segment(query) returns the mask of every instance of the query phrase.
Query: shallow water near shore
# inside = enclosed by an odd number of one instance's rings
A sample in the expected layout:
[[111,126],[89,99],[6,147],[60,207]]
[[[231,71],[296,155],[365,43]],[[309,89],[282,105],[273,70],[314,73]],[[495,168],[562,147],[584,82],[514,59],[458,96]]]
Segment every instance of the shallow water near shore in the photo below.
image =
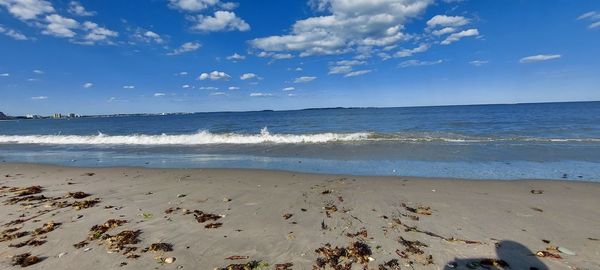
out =
[[564,179],[594,181],[600,180],[600,102],[428,107],[405,108],[323,109],[272,112],[206,113],[154,116],[135,116],[7,121],[0,123],[0,160],[11,162],[47,163],[74,166],[137,166],[170,168],[252,168],[285,170],[306,172],[369,175],[395,175],[484,179]]

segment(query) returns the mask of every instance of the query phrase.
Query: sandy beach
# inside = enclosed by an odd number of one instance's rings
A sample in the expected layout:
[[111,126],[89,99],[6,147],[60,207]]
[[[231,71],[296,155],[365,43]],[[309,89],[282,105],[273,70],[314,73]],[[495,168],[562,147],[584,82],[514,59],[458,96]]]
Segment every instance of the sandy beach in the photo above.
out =
[[[588,182],[525,180],[514,181],[431,179],[403,177],[362,177],[339,175],[323,175],[257,170],[207,169],[84,168],[73,168],[44,165],[0,164],[1,208],[0,268],[10,269],[33,263],[28,269],[476,269],[494,268],[527,269],[600,269],[600,184]],[[19,259],[14,255],[27,254]]]

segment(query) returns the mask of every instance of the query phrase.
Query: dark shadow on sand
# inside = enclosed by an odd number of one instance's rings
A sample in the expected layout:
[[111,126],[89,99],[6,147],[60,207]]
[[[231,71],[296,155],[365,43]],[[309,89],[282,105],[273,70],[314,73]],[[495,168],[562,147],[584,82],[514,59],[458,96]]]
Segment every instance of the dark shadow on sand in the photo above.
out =
[[[493,261],[489,260],[495,258],[478,258],[456,259],[454,261],[448,262],[444,268],[444,270],[464,269],[505,269],[540,270],[549,270],[549,268],[529,249],[520,243],[508,240],[505,240],[498,243],[496,249],[497,257],[494,259],[498,259],[495,267]],[[500,266],[503,262],[508,263],[507,267]]]

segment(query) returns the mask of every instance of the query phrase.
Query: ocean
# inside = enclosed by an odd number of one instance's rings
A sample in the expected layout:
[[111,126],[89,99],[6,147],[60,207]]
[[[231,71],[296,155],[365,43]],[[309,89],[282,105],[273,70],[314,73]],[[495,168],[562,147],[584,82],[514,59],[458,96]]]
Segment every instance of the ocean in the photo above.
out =
[[554,103],[388,108],[340,108],[287,111],[226,112],[160,115],[0,121],[0,161],[56,164],[71,166],[135,166],[169,168],[252,168],[285,170],[303,172],[366,175],[386,175],[483,179],[565,179],[587,181],[600,181],[600,102],[570,102],[566,103]]

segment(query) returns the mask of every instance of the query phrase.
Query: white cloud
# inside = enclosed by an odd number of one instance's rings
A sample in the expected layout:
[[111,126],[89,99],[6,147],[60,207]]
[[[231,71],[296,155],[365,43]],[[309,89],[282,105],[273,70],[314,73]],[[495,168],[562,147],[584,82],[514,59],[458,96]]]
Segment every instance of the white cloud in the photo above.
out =
[[0,77],[8,77],[11,75],[8,73],[0,73]]
[[29,20],[34,19],[38,16],[43,14],[50,13],[55,11],[51,3],[47,1],[43,0],[0,0],[0,6],[4,6],[12,15],[21,20]]
[[250,93],[250,97],[270,97],[274,95],[270,93],[266,93],[254,92],[255,93]]
[[168,55],[178,55],[194,51],[200,48],[201,46],[201,44],[196,42],[187,42],[183,44],[178,48],[177,48],[173,51],[169,53],[166,54]]
[[250,26],[243,20],[237,16],[234,12],[226,11],[216,11],[213,16],[197,15],[194,19],[196,23],[191,29],[206,32],[231,31],[246,31],[250,30]]
[[300,56],[338,54],[355,51],[362,47],[386,47],[408,38],[402,31],[407,20],[415,17],[423,12],[433,0],[380,0],[376,1],[356,0],[352,1],[346,0],[313,0],[312,5],[321,11],[327,11],[329,15],[318,16],[296,21],[292,27],[291,33],[277,36],[271,36],[255,39],[250,42],[252,46],[264,51],[300,51]]
[[364,61],[354,60],[341,60],[336,62],[336,65],[348,66],[352,66],[365,64],[365,62]]
[[428,44],[422,44],[417,47],[412,49],[404,49],[399,51],[394,54],[395,57],[403,58],[404,57],[409,57],[416,53],[419,53],[427,51],[430,47]]
[[238,61],[244,60],[246,57],[242,55],[235,53],[234,54],[227,57],[227,59],[235,62]]
[[578,17],[577,19],[580,20],[585,20],[592,21],[592,22],[589,26],[588,24],[588,28],[592,29],[600,27],[600,13],[595,11],[591,11],[586,13],[585,13]]
[[123,86],[123,89],[135,89],[135,86],[131,85],[127,85]]
[[94,84],[90,82],[86,82],[88,83],[84,83],[82,86],[82,87],[88,89],[86,88],[90,88],[94,86]]
[[165,93],[157,92],[158,93],[154,93],[153,96],[156,97],[162,97],[166,95]]
[[183,72],[179,72],[178,74],[175,75],[182,76],[186,76],[190,73],[184,71]]
[[230,76],[224,72],[220,71],[212,71],[214,72],[207,73],[203,73],[197,78],[200,80],[208,80],[206,79],[215,80],[227,80],[231,78],[231,76]]
[[443,41],[440,43],[443,45],[447,45],[457,41],[464,37],[474,36],[478,36],[480,34],[479,33],[478,29],[470,29],[455,33],[454,33],[449,36]]
[[37,69],[31,71],[34,73],[37,74],[44,74],[44,71]]
[[87,21],[83,23],[83,29],[84,29],[89,32],[84,36],[84,39],[92,44],[96,42],[103,41],[105,41],[112,37],[117,37],[118,33],[116,32],[103,27],[98,26],[98,24],[91,22]]
[[453,27],[444,27],[444,28],[432,31],[432,34],[436,36],[439,36],[452,33],[457,31],[457,29]]
[[191,85],[185,84],[181,86],[181,88],[186,89],[193,88]]
[[538,55],[528,56],[520,59],[519,62],[522,63],[533,63],[538,62],[551,60],[561,58],[561,55],[555,54],[542,54]]
[[216,87],[212,87],[208,86],[210,87],[202,86],[204,87],[200,87],[197,89],[204,90],[217,90],[220,88]]
[[23,34],[15,30],[6,28],[4,26],[0,25],[0,33],[4,33],[3,34],[12,38],[16,40],[28,40],[29,38]]
[[352,71],[352,66],[333,66],[329,68],[329,70],[328,74],[342,74],[347,73]]
[[216,5],[221,1],[217,0],[169,0],[169,6],[176,9],[179,9],[184,11],[193,12],[201,11],[209,7],[211,7]]
[[427,20],[427,25],[429,28],[440,27],[458,27],[463,26],[469,23],[469,19],[466,18],[461,16],[436,15],[428,21]]
[[299,77],[294,80],[294,83],[303,83],[310,82],[316,79],[318,77],[310,76],[301,76],[303,77]]
[[35,96],[30,98],[33,100],[45,100],[49,98],[46,96]]
[[398,66],[403,68],[417,66],[427,66],[440,64],[444,61],[441,60],[431,61],[410,60],[399,63],[401,64]]
[[346,77],[353,77],[362,75],[367,74],[373,71],[371,70],[358,70],[356,71],[350,72],[343,76]]
[[473,60],[468,63],[474,66],[481,66],[486,64],[490,62],[486,60]]
[[147,31],[142,35],[145,37],[157,43],[163,43],[164,41],[159,34],[156,33],[151,31]]
[[69,7],[68,12],[75,15],[80,16],[94,16],[96,13],[92,11],[88,11],[77,1],[72,1],[69,3]]
[[252,73],[245,73],[240,76],[241,81],[242,80],[246,80],[259,78],[256,74]]
[[226,94],[225,92],[213,92],[211,93],[210,94],[210,95],[217,96],[227,95]]
[[295,87],[285,87],[287,88],[283,88],[282,91],[294,91],[295,89]]
[[228,87],[228,90],[238,90],[241,88],[239,87],[232,86]]
[[281,53],[267,52],[263,51],[256,55],[259,57],[264,58],[270,57],[277,60],[286,59],[290,59],[294,57],[292,54],[286,53]]
[[72,30],[79,28],[79,23],[74,20],[69,18],[63,17],[57,14],[53,14],[45,17],[46,23],[47,21],[46,29],[42,31],[43,34],[50,35],[58,37],[73,37],[77,34]]

